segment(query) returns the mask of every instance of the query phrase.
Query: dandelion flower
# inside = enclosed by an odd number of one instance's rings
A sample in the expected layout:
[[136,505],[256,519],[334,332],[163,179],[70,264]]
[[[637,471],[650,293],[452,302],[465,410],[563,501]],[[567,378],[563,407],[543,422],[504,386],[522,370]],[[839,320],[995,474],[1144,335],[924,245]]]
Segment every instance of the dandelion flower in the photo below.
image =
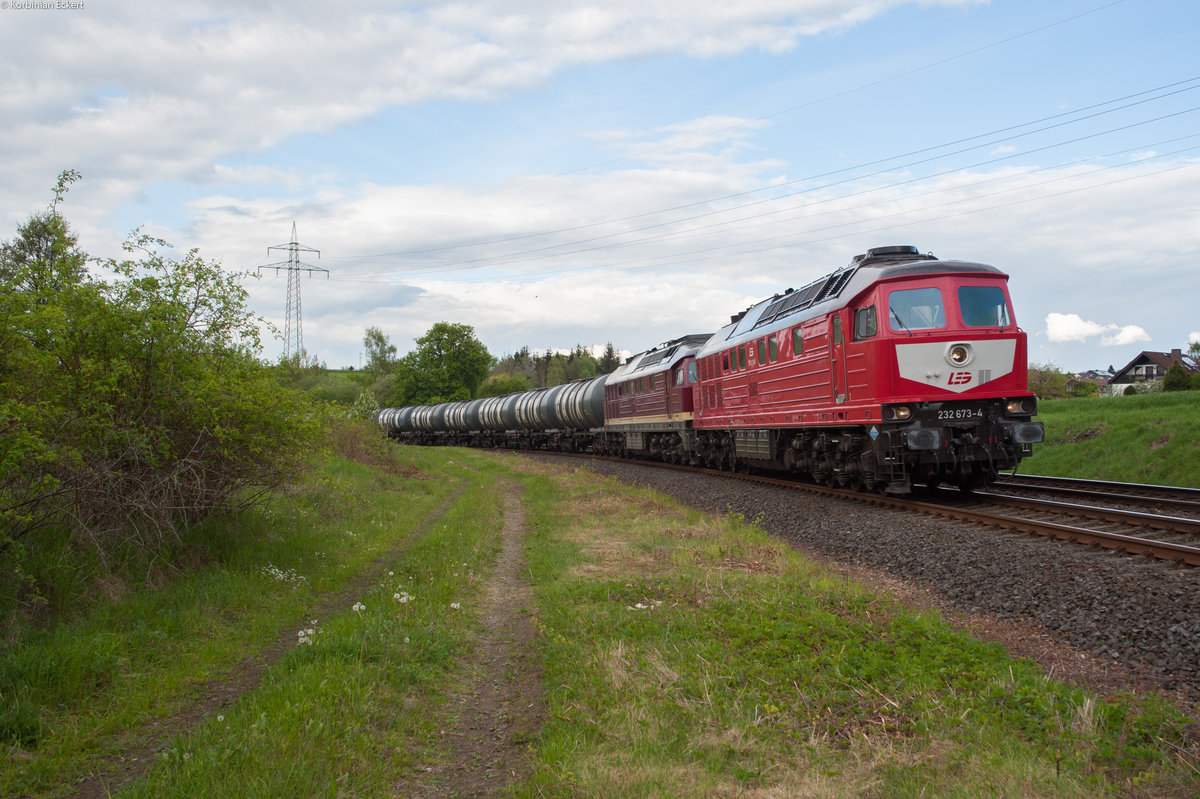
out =
[[366,609],[364,604],[360,602],[356,602],[352,607],[353,611],[360,613]]
[[455,610],[461,609],[460,608],[460,603],[456,602],[452,602],[451,604],[450,602],[450,607]]

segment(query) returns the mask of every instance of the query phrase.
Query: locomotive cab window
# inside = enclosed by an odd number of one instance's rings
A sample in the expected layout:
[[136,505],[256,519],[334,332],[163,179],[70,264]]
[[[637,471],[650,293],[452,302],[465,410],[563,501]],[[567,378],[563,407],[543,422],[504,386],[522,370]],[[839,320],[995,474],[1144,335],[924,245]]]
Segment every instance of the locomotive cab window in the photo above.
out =
[[792,331],[793,355],[800,355],[803,351],[803,336],[801,327],[795,327]]
[[961,286],[958,290],[958,300],[964,325],[974,327],[1003,327],[1011,324],[1011,318],[1003,290],[998,286]]
[[695,361],[692,361],[688,366],[688,383],[693,384],[697,382],[697,365]]
[[889,327],[896,332],[907,332],[943,328],[946,323],[944,304],[941,292],[937,287],[892,291],[889,297]]
[[854,336],[854,340],[861,340],[870,338],[875,336],[877,332],[877,318],[875,305],[872,305],[868,307],[855,310]]

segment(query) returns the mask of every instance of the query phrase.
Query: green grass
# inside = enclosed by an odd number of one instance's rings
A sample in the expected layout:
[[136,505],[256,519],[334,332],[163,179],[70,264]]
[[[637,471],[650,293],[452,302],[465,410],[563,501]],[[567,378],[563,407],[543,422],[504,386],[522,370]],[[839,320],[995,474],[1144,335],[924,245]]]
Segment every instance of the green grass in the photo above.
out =
[[1049,679],[1028,661],[1011,659],[998,645],[982,643],[948,627],[936,616],[912,611],[815,566],[740,518],[712,520],[644,491],[565,472],[528,479],[536,529],[530,551],[545,642],[550,720],[538,749],[538,773],[518,795],[590,796],[789,795],[846,796],[1089,796],[1140,792],[1139,784],[1153,783],[1146,795],[1192,795],[1194,773],[1174,762],[1172,745],[1182,745],[1184,721],[1160,701],[1129,696],[1107,701]]
[[[0,652],[0,730],[8,755],[0,770],[0,795],[39,793],[89,771],[91,764],[137,743],[146,725],[169,718],[193,700],[198,687],[211,680],[224,681],[243,658],[279,639],[280,631],[307,628],[321,597],[342,588],[375,559],[410,536],[422,521],[455,491],[467,485],[452,465],[422,462],[420,450],[408,450],[410,467],[421,470],[406,478],[344,459],[331,458],[302,485],[259,509],[194,530],[203,564],[165,587],[123,591],[122,598],[100,604],[92,614],[26,636]],[[394,586],[380,586],[360,599],[373,612],[354,614],[349,601],[335,618],[319,619],[317,639],[340,651],[348,648],[344,639],[365,629],[373,636],[381,610],[409,610],[420,605],[393,601]],[[445,516],[451,523],[464,513],[496,513],[487,487],[476,480]],[[448,588],[440,583],[431,593],[429,568],[414,560],[405,562],[413,582],[408,590],[424,601],[440,601]],[[414,631],[411,650],[446,657],[426,641],[427,631]],[[307,646],[277,667],[286,672],[303,664]],[[367,648],[366,659],[381,655]],[[298,706],[299,697],[282,700]]]
[[74,793],[77,780],[150,738],[147,725],[168,720],[235,673],[241,660],[288,636],[287,652],[229,704],[179,731],[122,796],[388,796],[421,776],[420,765],[446,759],[444,725],[453,721],[449,690],[463,684],[470,651],[481,634],[479,600],[500,548],[504,484],[519,480],[529,524],[525,551],[535,594],[547,722],[529,743],[530,777],[510,790],[515,796],[1192,796],[1198,787],[1193,763],[1183,762],[1185,718],[1153,696],[1104,699],[1049,679],[1033,665],[821,569],[736,515],[719,518],[688,510],[647,490],[506,454],[405,447],[396,449],[397,469],[331,457],[302,484],[258,510],[192,531],[203,554],[187,574],[153,589],[127,590],[54,629],[28,633],[1,651],[0,795],[54,796]]
[[1023,473],[1193,487],[1200,488],[1200,390],[1103,398],[1060,399],[1039,402],[1039,417],[1046,425],[1046,443],[1034,446],[1034,456],[1022,462],[1019,472]]

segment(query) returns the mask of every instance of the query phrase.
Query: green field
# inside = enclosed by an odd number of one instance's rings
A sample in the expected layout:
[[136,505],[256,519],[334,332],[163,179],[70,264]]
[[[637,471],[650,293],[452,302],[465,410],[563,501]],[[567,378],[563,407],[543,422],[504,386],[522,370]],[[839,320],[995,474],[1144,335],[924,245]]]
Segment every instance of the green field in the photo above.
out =
[[0,795],[59,796],[114,788],[119,796],[394,796],[416,785],[445,796],[437,771],[461,759],[460,702],[478,676],[472,655],[490,640],[483,600],[496,566],[506,498],[517,497],[525,523],[522,578],[533,591],[527,613],[537,630],[528,642],[542,683],[538,730],[509,730],[500,722],[488,733],[514,742],[526,763],[509,796],[845,796],[1195,796],[1200,789],[1196,745],[1179,710],[1152,696],[1101,697],[1049,677],[1031,664],[811,563],[742,517],[703,515],[653,493],[568,467],[540,464],[512,454],[404,447],[383,453],[358,439],[320,462],[307,478],[263,507],[193,530],[193,560],[186,575],[159,575],[153,584],[110,584],[89,613],[12,638],[0,652]]
[[1039,419],[1046,424],[1046,443],[1034,446],[1035,456],[1022,462],[1019,473],[1180,486],[1200,488],[1200,390],[1102,398],[1080,398],[1043,401],[1039,403]]

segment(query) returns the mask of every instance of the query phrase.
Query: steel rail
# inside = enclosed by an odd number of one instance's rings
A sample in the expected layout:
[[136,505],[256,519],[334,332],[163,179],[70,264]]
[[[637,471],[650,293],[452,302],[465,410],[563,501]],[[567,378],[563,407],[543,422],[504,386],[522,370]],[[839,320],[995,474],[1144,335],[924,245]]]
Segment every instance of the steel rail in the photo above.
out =
[[1081,505],[1044,499],[1037,499],[1000,494],[990,491],[976,491],[968,497],[984,500],[989,503],[1036,509],[1044,509],[1072,516],[1095,519],[1181,533],[1200,534],[1200,520],[1196,519],[1133,511],[1090,505]]
[[1200,513],[1200,489],[1186,487],[1099,481],[1032,475],[1004,476],[990,487],[1011,490],[1044,491],[1053,494],[1103,502],[1149,505],[1181,511]]

